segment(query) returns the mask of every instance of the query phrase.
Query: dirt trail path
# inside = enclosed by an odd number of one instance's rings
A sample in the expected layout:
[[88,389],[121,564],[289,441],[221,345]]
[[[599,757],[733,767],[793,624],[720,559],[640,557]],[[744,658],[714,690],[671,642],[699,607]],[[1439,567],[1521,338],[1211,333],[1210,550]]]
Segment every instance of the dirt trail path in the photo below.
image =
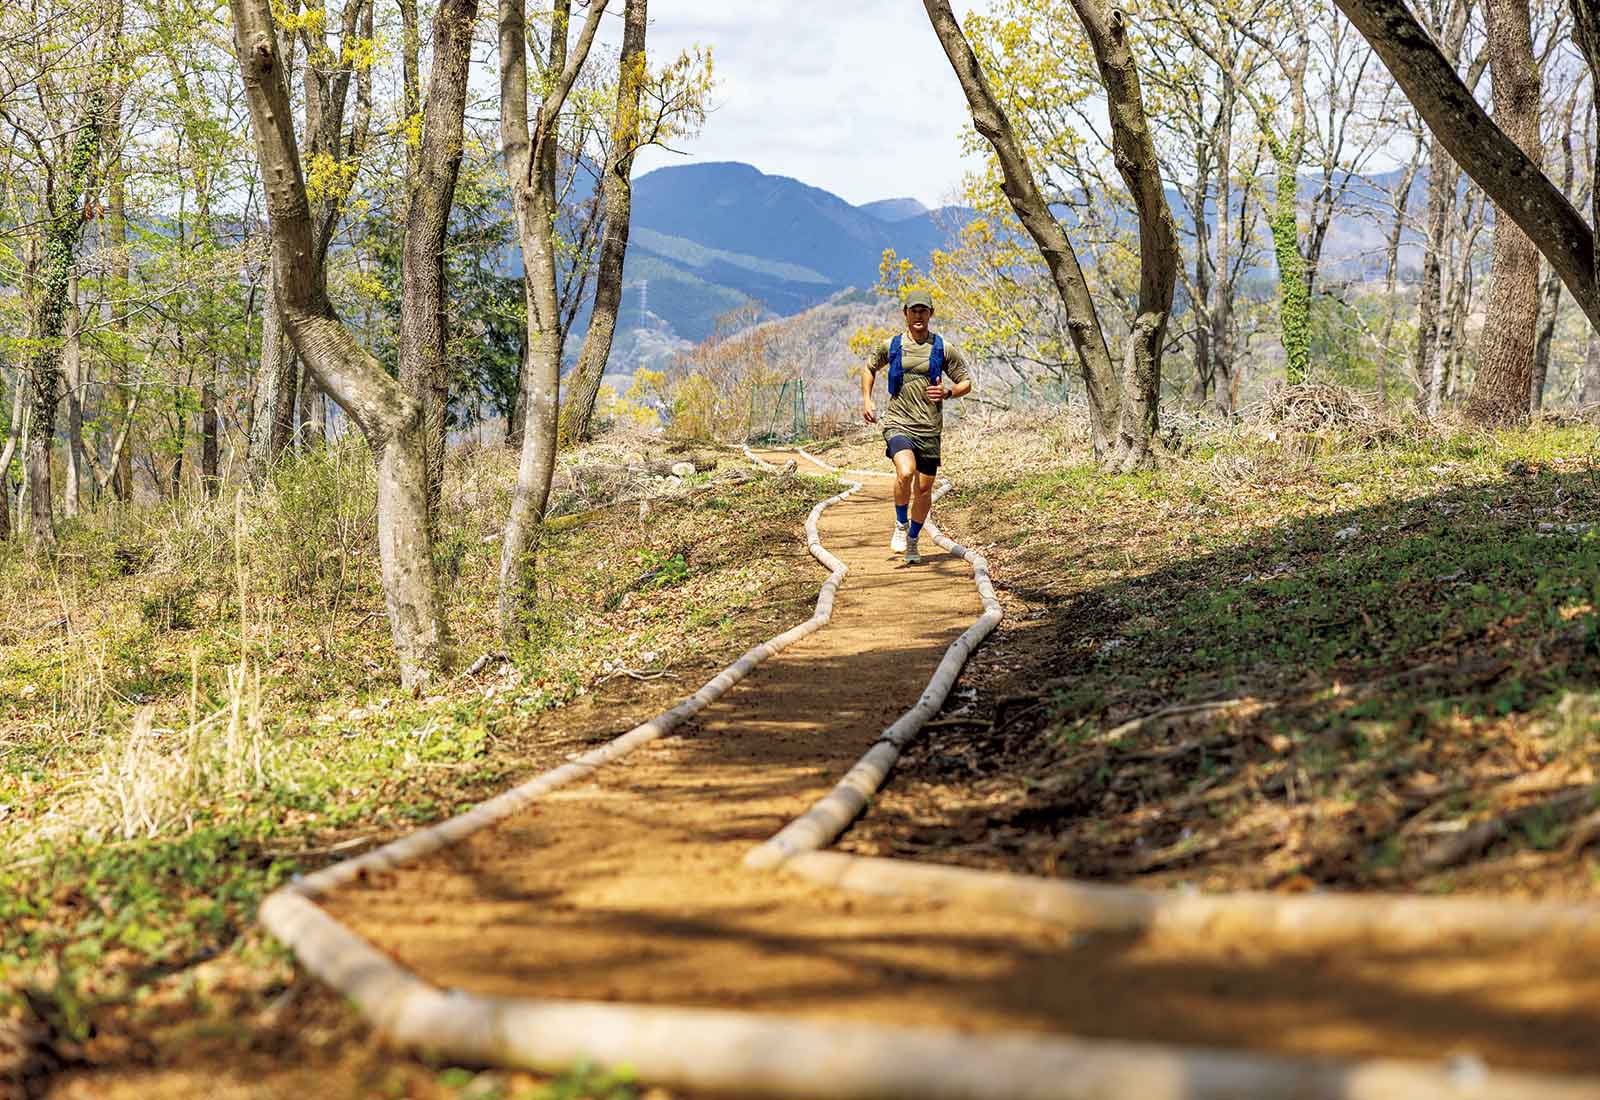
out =
[[934,547],[920,567],[908,567],[888,551],[889,484],[872,478],[862,492],[823,512],[820,537],[850,568],[829,626],[773,658],[684,728],[511,819],[422,861],[334,892],[320,901],[333,915],[434,985],[490,994],[717,1007],[966,1031],[1016,1030],[1341,1055],[1390,1055],[1434,1059],[1467,1049],[1495,1065],[1570,1072],[1600,1072],[1600,1051],[1591,1040],[1600,1019],[1600,966],[1559,943],[1494,953],[1447,951],[1402,957],[1294,956],[1242,941],[1172,942],[1151,938],[1082,937],[1024,918],[823,890],[795,878],[741,868],[745,853],[809,807],[921,692],[945,648],[982,611],[966,564]]

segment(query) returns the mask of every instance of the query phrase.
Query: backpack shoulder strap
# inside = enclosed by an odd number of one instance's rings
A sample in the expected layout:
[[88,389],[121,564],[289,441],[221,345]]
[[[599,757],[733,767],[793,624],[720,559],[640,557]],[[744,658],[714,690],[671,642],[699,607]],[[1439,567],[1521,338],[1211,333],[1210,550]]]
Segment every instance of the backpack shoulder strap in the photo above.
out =
[[888,364],[889,368],[888,383],[889,393],[891,397],[897,396],[901,388],[903,380],[903,361],[902,340],[900,336],[896,335],[889,342]]
[[936,385],[940,383],[945,360],[945,350],[942,336],[935,333],[932,337],[932,347],[930,351],[929,366],[929,385]]

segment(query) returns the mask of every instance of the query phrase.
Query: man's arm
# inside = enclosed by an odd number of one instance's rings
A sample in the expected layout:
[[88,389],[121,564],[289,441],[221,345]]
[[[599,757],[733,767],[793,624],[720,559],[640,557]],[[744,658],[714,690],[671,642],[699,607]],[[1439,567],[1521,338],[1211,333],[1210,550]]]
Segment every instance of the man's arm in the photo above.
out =
[[955,378],[953,382],[946,380],[937,386],[929,385],[927,392],[928,399],[936,403],[952,397],[963,397],[972,390],[972,382],[967,370],[964,358],[957,353],[951,352],[946,364],[946,371],[950,378]]
[[862,415],[865,422],[871,424],[877,422],[876,409],[872,396],[876,375],[870,361],[861,368]]

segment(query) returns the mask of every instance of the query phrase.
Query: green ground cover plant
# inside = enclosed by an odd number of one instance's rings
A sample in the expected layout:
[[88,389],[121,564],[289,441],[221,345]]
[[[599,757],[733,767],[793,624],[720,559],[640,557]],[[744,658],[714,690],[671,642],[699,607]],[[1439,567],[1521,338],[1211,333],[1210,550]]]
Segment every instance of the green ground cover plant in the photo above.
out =
[[975,533],[1008,600],[1008,620],[965,677],[981,697],[944,732],[919,744],[886,809],[857,832],[859,848],[1078,877],[1228,889],[1340,887],[1588,896],[1600,880],[1589,846],[1600,833],[1595,736],[1600,705],[1600,457],[1591,425],[1549,423],[1507,434],[1390,424],[1378,432],[1249,421],[1229,429],[1191,430],[1154,470],[1108,477],[1028,426],[965,432],[945,448],[957,489],[943,513],[956,528]]
[[[0,550],[0,989],[0,1018],[43,1023],[53,1042],[92,1062],[155,1063],[215,1032],[227,1043],[263,1044],[262,1008],[302,984],[284,953],[252,927],[260,898],[296,874],[441,818],[622,730],[689,691],[747,646],[809,615],[818,579],[799,532],[803,517],[830,482],[745,473],[735,459],[641,508],[634,501],[593,509],[543,539],[537,623],[523,652],[497,652],[493,585],[514,455],[489,450],[458,456],[449,473],[438,542],[460,661],[455,677],[416,697],[399,692],[377,574],[372,463],[351,440],[285,464],[267,485],[229,497],[106,512],[66,528],[57,558],[36,558],[14,543]],[[653,444],[613,442],[566,456],[567,465],[603,460],[622,469]],[[569,1096],[626,1096],[626,1082],[591,1076],[557,1085]],[[663,487],[642,479],[632,490],[647,495]],[[341,1011],[337,1028],[361,1026]]]

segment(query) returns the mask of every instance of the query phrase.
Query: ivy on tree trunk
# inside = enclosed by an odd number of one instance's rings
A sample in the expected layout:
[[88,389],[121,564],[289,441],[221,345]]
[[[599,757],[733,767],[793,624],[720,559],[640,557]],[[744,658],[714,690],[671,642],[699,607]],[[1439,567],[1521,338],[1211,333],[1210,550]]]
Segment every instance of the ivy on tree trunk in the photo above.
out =
[[81,206],[89,175],[98,156],[100,136],[107,98],[103,79],[94,77],[99,86],[90,91],[84,114],[71,147],[62,186],[49,212],[41,273],[42,291],[35,322],[35,343],[30,372],[33,408],[33,429],[26,455],[30,500],[30,532],[37,545],[52,549],[55,541],[52,505],[51,454],[61,390],[65,321],[76,249],[83,229]]

